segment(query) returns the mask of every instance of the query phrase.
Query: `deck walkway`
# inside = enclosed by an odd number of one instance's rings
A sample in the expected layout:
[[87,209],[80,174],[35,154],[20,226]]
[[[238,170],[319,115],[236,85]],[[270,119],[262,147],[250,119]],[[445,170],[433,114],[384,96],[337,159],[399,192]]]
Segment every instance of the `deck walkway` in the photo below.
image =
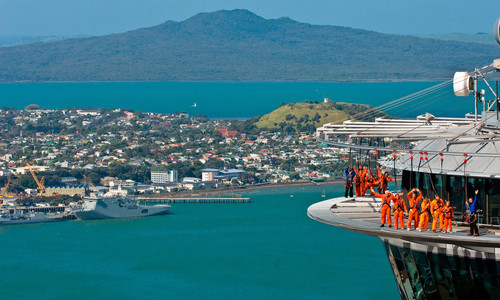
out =
[[347,198],[341,197],[331,199],[313,204],[308,209],[308,214],[311,218],[324,223],[349,230],[385,239],[396,239],[407,242],[426,243],[448,245],[451,250],[460,247],[471,249],[484,249],[488,248],[490,253],[494,253],[500,256],[500,236],[497,231],[482,227],[479,223],[480,231],[480,236],[476,237],[467,236],[468,227],[463,227],[453,226],[453,233],[436,233],[429,231],[419,232],[412,227],[410,231],[380,226],[380,211],[381,203],[380,199],[368,196]]

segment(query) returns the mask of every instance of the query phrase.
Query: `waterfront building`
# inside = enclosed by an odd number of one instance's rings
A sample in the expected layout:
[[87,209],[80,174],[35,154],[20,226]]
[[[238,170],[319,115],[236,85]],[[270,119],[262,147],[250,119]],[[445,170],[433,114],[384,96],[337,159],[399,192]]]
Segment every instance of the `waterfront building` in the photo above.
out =
[[47,186],[45,190],[45,194],[49,196],[56,195],[66,195],[73,196],[78,195],[76,196],[84,197],[86,194],[88,190],[88,186],[86,185],[74,185],[72,186],[62,185],[60,186]]
[[194,190],[199,189],[202,183],[202,181],[200,178],[190,177],[184,177],[182,180],[182,187],[185,189],[190,190]]
[[90,115],[91,116],[99,116],[101,113],[101,109],[77,109],[76,111],[78,115],[86,116]]
[[217,182],[229,181],[233,179],[238,179],[239,175],[246,172],[245,171],[238,169],[223,169],[225,170],[217,169],[203,169],[201,170],[202,174],[202,182],[210,182],[219,181]]
[[151,173],[151,179],[152,183],[177,183],[178,181],[178,171],[176,170],[152,170]]

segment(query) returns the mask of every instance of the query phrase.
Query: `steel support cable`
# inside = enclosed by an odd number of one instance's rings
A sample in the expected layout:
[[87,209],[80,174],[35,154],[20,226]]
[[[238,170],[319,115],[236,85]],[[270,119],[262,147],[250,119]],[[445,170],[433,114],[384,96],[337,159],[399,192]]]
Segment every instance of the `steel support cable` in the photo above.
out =
[[[446,98],[446,96],[444,96],[442,97],[437,99],[429,103],[427,103],[418,107],[411,111],[414,111],[421,108],[431,104],[444,98]],[[411,132],[427,124],[423,123],[420,125],[415,127],[404,133],[400,135],[400,137]],[[383,123],[381,124],[377,124],[373,126],[369,127],[364,130],[361,130],[356,133],[361,134],[370,129],[374,129],[379,125],[383,125]],[[469,101],[458,107],[453,109],[446,112],[447,113],[451,112],[460,108],[467,104],[468,104],[472,101]],[[398,116],[401,117],[402,115]]]
[[436,192],[435,186],[432,179],[432,170],[430,166],[430,162],[426,154],[426,161],[427,161],[426,163],[429,169],[429,177],[433,191],[434,191],[435,195],[438,195],[437,190]]
[[413,174],[413,153],[410,153],[410,158],[411,162],[410,163],[411,167],[410,176],[410,190],[412,190],[413,186],[413,178],[412,180]]
[[437,98],[434,100],[429,102],[425,102],[425,103],[416,107],[415,106],[415,105],[407,107],[406,109],[407,109],[404,113],[397,115],[399,118],[403,118],[402,117],[420,110],[423,108],[442,100],[445,99],[451,95],[449,94],[443,94],[441,97]]
[[[370,127],[368,127],[363,130],[357,131],[358,135],[359,134],[367,133],[370,130],[374,129],[379,126],[382,125],[384,125],[384,123],[379,123],[381,124],[376,124]],[[421,122],[423,123],[419,125],[400,135],[400,136],[406,134],[423,126],[428,125],[424,122]],[[431,104],[442,99],[446,97],[447,96],[443,96],[443,97],[437,99],[432,102],[422,105],[413,110],[412,111],[416,110]],[[402,115],[398,116],[401,117],[401,116]]]
[[374,107],[371,108],[366,111],[361,112],[352,116],[353,119],[357,119],[361,117],[364,115],[372,113],[373,111],[382,110],[386,108],[386,107],[390,107],[394,105],[398,105],[402,101],[408,101],[405,99],[411,99],[421,97],[422,94],[427,93],[439,88],[444,85],[449,83],[451,81],[447,81],[442,83],[441,83],[432,87],[430,87],[421,91],[399,98],[378,106]]
[[[400,98],[394,100],[376,107],[370,109],[366,111],[353,116],[353,118],[366,117],[370,115],[378,112],[378,110],[383,110],[383,111],[392,109],[400,106],[408,102],[424,96],[429,93],[433,92],[438,89],[443,88],[447,85],[452,84],[454,80],[449,80],[418,92],[409,95],[404,97]],[[480,71],[492,68],[489,65],[477,70]],[[493,72],[497,70],[489,70],[484,74],[488,74]]]
[[423,97],[435,92],[440,89],[447,88],[445,85],[450,83],[448,81],[429,88],[416,93],[411,94],[407,96],[400,98],[378,106],[356,115],[356,117],[364,115],[372,114],[378,112],[377,110],[384,110],[382,111],[390,110],[396,107],[398,107],[407,103]]
[[[444,91],[439,94],[435,95],[436,99],[432,101],[428,102],[424,101],[422,105],[421,103],[423,102],[417,102],[413,104],[408,104],[405,108],[405,112],[399,114],[393,113],[390,114],[393,115],[399,118],[400,118],[405,115],[409,114],[424,107],[428,106],[434,103],[444,99],[450,96],[451,95],[448,91]],[[418,107],[414,108],[416,105],[420,105]]]
[[445,115],[452,112],[457,110],[465,106],[466,105],[470,104],[470,103],[474,102],[474,99],[473,99],[469,101],[464,103],[464,104],[461,105],[447,111],[442,115]]
[[[431,104],[441,100],[444,98],[449,97],[448,92],[446,92],[446,94],[442,92],[438,95],[435,96],[443,96],[435,100],[430,102],[424,102],[424,104],[418,107],[403,114],[397,115],[395,116],[399,118],[404,115],[412,112],[422,107],[424,107]],[[364,116],[366,118],[371,117],[369,116],[373,117],[378,113],[376,112],[371,112]],[[376,124],[379,125],[383,125],[384,123],[385,122],[380,122]],[[410,107],[414,107],[414,105],[412,106],[408,106]],[[371,128],[366,128],[369,129]],[[387,109],[386,111],[388,111]]]
[[[414,102],[418,104],[420,102],[416,102],[419,100],[424,97],[428,97],[430,93],[425,93],[427,94],[418,95],[418,97],[415,97],[407,98],[397,103],[394,103],[390,105],[384,107],[380,106],[375,109],[371,109],[365,112],[362,118],[369,118],[374,116],[381,111],[383,111],[387,113],[409,103],[410,103]],[[436,96],[440,96],[444,93],[442,91]],[[432,93],[436,93],[440,90],[434,90],[436,91],[432,91]]]
[[489,120],[491,118],[495,116],[495,117],[497,116],[493,114],[484,120],[482,120],[476,124],[472,127],[466,130],[460,134],[449,140],[455,140],[459,138],[464,135],[470,131],[474,129],[478,129],[478,126],[484,126],[485,122]]
[[[440,97],[435,99],[435,100],[429,102],[425,102],[425,103],[415,108],[405,112],[405,113],[398,115],[398,117],[402,117],[403,116],[411,113],[422,108],[430,105],[434,103],[447,98],[453,94],[449,92],[444,92],[436,96],[440,96]],[[407,108],[411,108],[414,106],[410,106]]]
[[405,104],[409,102],[412,102],[421,98],[426,97],[431,94],[433,94],[445,89],[448,90],[449,86],[442,85],[441,87],[430,90],[426,90],[414,95],[410,97],[401,98],[402,100],[397,103],[389,104],[391,105],[386,105],[383,107],[385,110],[389,110],[400,106]]

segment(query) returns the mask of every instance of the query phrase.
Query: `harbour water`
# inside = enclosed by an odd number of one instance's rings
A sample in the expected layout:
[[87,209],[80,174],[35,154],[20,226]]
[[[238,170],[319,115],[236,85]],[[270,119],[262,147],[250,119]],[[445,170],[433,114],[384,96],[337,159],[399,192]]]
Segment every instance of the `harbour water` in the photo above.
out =
[[[138,298],[173,299],[399,299],[395,282],[379,239],[350,232],[313,221],[306,216],[307,207],[313,203],[342,194],[343,185],[331,185],[265,189],[241,193],[252,198],[252,203],[238,204],[173,204],[170,215],[146,218],[84,221],[0,227],[0,267],[3,275],[0,284],[3,299],[83,299],[134,299]],[[326,190],[326,198],[321,197]]]
[[[132,299],[139,298],[202,299],[399,299],[393,275],[379,239],[350,232],[316,222],[307,217],[306,211],[311,204],[326,199],[321,196],[325,187],[327,198],[342,195],[343,185],[326,185],[288,188],[264,189],[241,194],[252,198],[252,203],[236,204],[172,204],[171,215],[137,219],[101,220],[0,227],[0,259],[2,299],[36,298],[45,299],[87,298]],[[307,100],[321,101],[325,97],[338,101],[379,105],[434,85],[434,82],[370,83],[316,83],[156,82],[89,82],[81,83],[0,83],[0,105],[21,109],[32,103],[48,108],[84,107],[125,108],[147,112],[171,113],[178,111],[206,115],[211,118],[248,118],[270,112],[282,103]]]
[[[97,108],[125,108],[146,112],[169,113],[184,111],[192,115],[202,114],[212,118],[248,118],[268,113],[279,107],[280,103],[299,102],[306,100],[321,101],[326,97],[338,102],[360,103],[377,106],[436,85],[438,82],[353,83],[295,82],[83,82],[81,83],[0,83],[0,107],[7,106],[22,109],[30,104],[37,104],[43,108],[66,108],[70,107]],[[411,117],[424,111],[445,116],[462,116],[469,111],[471,106],[461,104],[462,99],[457,100],[451,87],[436,95],[435,100],[427,99],[418,105],[418,109],[410,109],[406,105],[387,112],[393,116],[405,113],[404,118]],[[453,109],[449,111],[442,111],[448,102]]]

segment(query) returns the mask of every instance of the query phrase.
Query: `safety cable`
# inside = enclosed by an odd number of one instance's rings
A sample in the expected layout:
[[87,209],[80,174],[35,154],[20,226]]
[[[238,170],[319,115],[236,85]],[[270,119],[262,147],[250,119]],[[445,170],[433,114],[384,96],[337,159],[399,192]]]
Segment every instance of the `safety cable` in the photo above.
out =
[[370,115],[377,114],[375,113],[380,113],[380,110],[385,111],[391,110],[423,97],[428,95],[428,94],[436,92],[437,90],[447,88],[445,85],[450,83],[448,81],[429,88],[417,93],[412,94],[395,100],[389,102],[370,109],[366,111],[353,116],[354,117],[359,119],[360,117],[365,118]]

